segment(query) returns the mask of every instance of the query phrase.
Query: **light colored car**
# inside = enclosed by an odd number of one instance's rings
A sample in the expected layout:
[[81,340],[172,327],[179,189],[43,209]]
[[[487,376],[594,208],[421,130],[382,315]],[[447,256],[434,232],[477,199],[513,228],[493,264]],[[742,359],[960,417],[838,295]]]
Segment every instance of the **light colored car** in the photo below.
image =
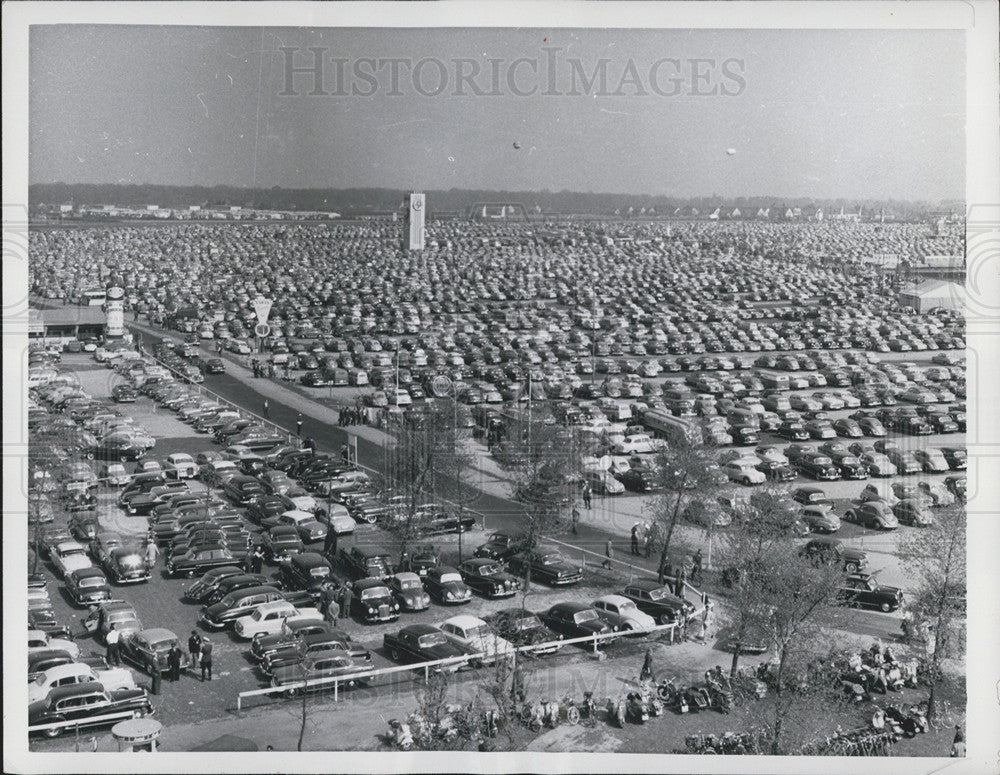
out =
[[92,567],[93,563],[88,555],[85,547],[77,541],[64,541],[56,545],[50,553],[50,558],[57,574],[64,578],[76,570]]
[[494,633],[486,622],[478,617],[463,614],[451,618],[439,624],[439,628],[449,640],[470,651],[482,654],[481,660],[485,663],[492,663],[502,658],[513,658],[515,647],[507,640]]
[[657,448],[652,438],[646,434],[635,434],[626,436],[623,440],[613,445],[612,450],[613,454],[622,455],[654,453]]
[[131,481],[131,477],[128,473],[124,465],[120,463],[110,463],[101,467],[98,477],[99,481],[110,486],[123,486],[127,484]]
[[277,525],[287,525],[295,528],[304,543],[309,543],[325,539],[328,528],[318,521],[315,515],[310,512],[291,510],[283,513],[277,519]]
[[635,602],[620,595],[605,595],[593,601],[592,605],[602,619],[624,631],[631,630],[642,633],[649,633],[656,625],[655,618],[639,610]]
[[297,608],[292,604],[286,601],[277,601],[259,606],[252,614],[237,619],[234,624],[234,631],[239,638],[252,639],[256,634],[267,635],[277,633],[281,631],[286,621],[295,621],[303,619],[314,619],[322,621],[323,616],[316,608]]
[[896,467],[885,454],[872,452],[859,455],[858,459],[868,470],[870,476],[887,477],[895,476],[898,473]]
[[100,682],[106,691],[112,692],[117,690],[138,688],[133,675],[129,668],[115,667],[104,670],[100,669],[96,670],[87,664],[74,662],[49,668],[28,684],[28,703],[44,700],[52,689],[73,684],[92,682]]
[[947,488],[940,484],[926,481],[920,481],[917,486],[920,492],[929,499],[932,507],[946,507],[954,504],[955,500],[955,496]]
[[186,479],[195,477],[198,473],[198,467],[193,457],[186,453],[181,452],[168,455],[165,460],[164,466],[164,470],[167,476],[179,479]]
[[833,511],[829,504],[820,504],[816,505],[804,506],[799,511],[800,518],[813,532],[832,533],[838,531],[841,526],[841,520]]
[[773,445],[760,445],[754,450],[756,455],[762,461],[766,461],[781,464],[787,464],[789,461],[785,454],[782,452],[780,447]]
[[932,448],[928,449],[915,449],[912,454],[922,466],[925,472],[936,473],[945,472],[949,470],[949,466],[942,452]]
[[29,654],[36,651],[51,649],[56,649],[66,651],[73,659],[77,659],[80,655],[80,649],[78,645],[71,640],[51,637],[43,630],[29,630],[27,639],[28,651]]
[[584,478],[589,484],[595,493],[610,495],[618,495],[625,492],[625,488],[623,484],[612,476],[609,471],[601,470],[599,471],[589,471],[584,473]]
[[747,485],[754,485],[763,484],[767,479],[766,475],[755,467],[760,461],[756,459],[741,458],[736,460],[730,461],[721,466],[722,470],[731,481]]

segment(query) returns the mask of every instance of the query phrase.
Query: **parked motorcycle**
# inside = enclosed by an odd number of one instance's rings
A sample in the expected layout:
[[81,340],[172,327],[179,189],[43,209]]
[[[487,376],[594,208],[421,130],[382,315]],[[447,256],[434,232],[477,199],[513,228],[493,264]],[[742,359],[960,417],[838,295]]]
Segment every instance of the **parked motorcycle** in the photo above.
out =
[[626,698],[626,720],[636,723],[642,724],[649,720],[650,715],[647,703],[640,692],[629,692]]
[[388,722],[389,726],[387,737],[389,744],[401,750],[408,751],[412,749],[414,744],[414,739],[409,724],[401,722],[396,719],[392,719]]

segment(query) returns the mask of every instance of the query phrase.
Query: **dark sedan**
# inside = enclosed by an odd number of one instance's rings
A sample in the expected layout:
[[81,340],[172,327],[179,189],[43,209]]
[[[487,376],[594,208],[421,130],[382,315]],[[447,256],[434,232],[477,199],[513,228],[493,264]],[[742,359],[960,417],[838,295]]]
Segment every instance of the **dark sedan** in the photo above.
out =
[[457,604],[466,603],[471,600],[472,592],[464,582],[458,570],[449,566],[439,566],[428,570],[424,580],[424,584],[430,596],[442,604]]
[[641,611],[650,615],[660,624],[668,624],[691,616],[695,610],[693,604],[674,595],[668,587],[661,585],[654,581],[636,581],[625,587],[621,594],[628,599],[633,600]]
[[[428,624],[414,624],[403,628],[396,633],[388,633],[384,635],[383,646],[392,661],[403,664],[433,661],[463,656],[467,653],[463,648],[448,638],[438,628]],[[451,670],[457,669],[457,663]]]
[[497,532],[492,534],[485,543],[476,548],[474,556],[505,561],[529,548],[530,538],[526,533]]
[[486,558],[474,558],[465,561],[459,566],[459,571],[464,582],[475,592],[487,598],[496,599],[514,596],[520,588],[520,581],[504,570],[500,562]]
[[285,561],[293,554],[304,552],[305,548],[298,531],[295,527],[287,525],[279,525],[271,528],[262,534],[261,543],[265,556],[269,561],[276,562]]
[[66,576],[66,588],[69,595],[77,606],[86,606],[95,605],[111,597],[110,587],[103,571],[95,567],[91,567],[73,571]]
[[[106,726],[129,717],[143,716],[154,712],[146,689],[123,689],[106,691],[101,683],[92,681],[56,687],[50,691],[46,698],[30,704],[28,708],[28,733],[39,732],[49,737],[57,737],[64,731],[71,728],[78,729],[95,726]],[[36,728],[61,722],[67,725],[43,729]]]
[[840,472],[830,457],[821,453],[807,453],[794,464],[800,473],[811,478],[824,481],[832,481],[841,479]]
[[173,576],[183,574],[191,577],[215,567],[233,565],[237,560],[230,548],[219,546],[210,547],[195,547],[189,550],[185,555],[173,556],[168,560],[166,568],[168,573]]
[[509,565],[511,572],[523,579],[527,574],[530,581],[540,581],[553,586],[561,586],[574,584],[582,581],[582,568],[567,561],[558,552],[534,550],[514,557],[510,560]]
[[354,583],[354,590],[349,613],[360,621],[368,623],[389,622],[398,619],[400,612],[400,605],[391,593],[386,583],[380,579],[362,579]]
[[629,469],[617,477],[628,491],[643,493],[656,492],[661,489],[660,483],[653,472],[645,470]]
[[146,582],[150,579],[150,572],[144,558],[137,550],[124,547],[117,547],[112,549],[104,559],[104,566],[114,581],[118,584],[126,584]]
[[839,604],[854,607],[873,608],[887,613],[895,610],[902,606],[903,600],[902,591],[896,587],[879,584],[875,574],[865,573],[852,573],[847,576],[843,586],[838,590],[837,597]]
[[[543,625],[538,615],[531,611],[521,608],[512,608],[500,610],[484,617],[488,624],[502,637],[516,646],[532,646],[545,643],[551,644],[554,639],[552,631]],[[552,653],[559,649],[557,644],[532,649],[532,653],[539,654]]]
[[616,631],[617,628],[604,621],[592,606],[584,603],[564,602],[552,606],[541,618],[546,627],[559,634],[571,638],[608,634]]

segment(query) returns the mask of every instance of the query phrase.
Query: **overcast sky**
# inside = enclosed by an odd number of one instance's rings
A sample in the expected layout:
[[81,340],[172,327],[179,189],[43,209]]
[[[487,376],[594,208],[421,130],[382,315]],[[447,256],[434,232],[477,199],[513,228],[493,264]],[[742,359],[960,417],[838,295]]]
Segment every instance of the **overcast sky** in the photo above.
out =
[[[964,43],[961,32],[774,31],[308,30],[302,29],[53,26],[32,28],[30,85],[30,182],[144,183],[303,187],[543,189],[688,196],[706,194],[918,199],[963,198],[965,135]],[[321,48],[322,82],[312,72],[296,74],[286,95],[286,52],[289,47],[296,68],[313,64],[312,46]]]

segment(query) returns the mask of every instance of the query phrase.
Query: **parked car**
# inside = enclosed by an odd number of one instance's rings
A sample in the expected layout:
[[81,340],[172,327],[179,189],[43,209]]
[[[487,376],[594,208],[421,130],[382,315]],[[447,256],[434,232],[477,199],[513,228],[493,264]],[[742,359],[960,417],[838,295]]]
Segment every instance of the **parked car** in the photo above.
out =
[[575,602],[562,602],[553,606],[540,617],[547,628],[564,637],[573,638],[609,634],[618,630],[615,626],[602,619],[597,610],[588,604]]
[[834,513],[830,504],[804,505],[799,511],[800,518],[813,532],[832,533],[838,531],[841,525],[840,518]]
[[516,555],[511,558],[508,565],[511,572],[520,578],[528,577],[530,581],[538,581],[546,583],[552,586],[563,586],[579,583],[582,579],[582,568],[571,563],[563,558],[558,552],[537,549]]
[[387,554],[371,548],[359,546],[354,546],[349,550],[342,548],[338,551],[338,564],[341,570],[352,580],[370,578],[385,579],[392,575],[391,562]]
[[184,553],[179,555],[171,554],[166,563],[167,573],[172,576],[184,575],[191,578],[212,568],[232,565],[239,560],[231,549],[224,545],[214,544],[206,546],[193,546]]
[[354,591],[349,614],[355,616],[359,621],[370,623],[394,621],[399,618],[401,608],[399,603],[393,596],[384,579],[374,578],[359,579],[354,584]]
[[[227,592],[221,599],[202,608],[199,621],[206,627],[210,629],[221,629],[231,624],[240,617],[248,615],[261,605],[285,599],[285,597],[276,587],[266,585],[244,587]],[[218,592],[234,584],[232,579],[227,586],[220,585]]]
[[459,567],[459,571],[464,582],[475,592],[487,598],[495,599],[514,596],[520,588],[520,580],[505,571],[501,562],[487,558],[473,558],[463,562]]
[[[120,651],[123,660],[130,662],[148,674],[152,675],[155,667],[165,674],[169,671],[169,664],[168,659],[170,650],[175,646],[179,645],[179,640],[175,633],[165,628],[151,628],[128,634],[120,640]],[[182,649],[181,664],[182,670],[191,664],[186,649]]]
[[280,575],[286,589],[314,589],[328,582],[332,575],[332,567],[329,561],[318,552],[304,552],[292,555],[287,563],[283,563],[280,567]]
[[847,510],[844,519],[866,527],[883,530],[896,529],[900,524],[888,504],[883,501],[870,501],[853,507]]
[[804,556],[816,562],[827,564],[835,563],[841,567],[849,573],[854,573],[867,567],[869,562],[867,554],[861,550],[855,549],[847,546],[837,539],[829,538],[815,538],[805,544],[801,551]]
[[481,557],[504,561],[508,560],[514,556],[530,548],[530,536],[526,533],[495,532],[490,536],[487,542],[477,547],[474,553],[475,557]]
[[388,586],[393,596],[400,606],[402,611],[413,612],[426,610],[430,604],[430,597],[424,588],[420,577],[417,573],[409,572],[398,572],[387,579]]
[[136,549],[121,546],[111,549],[104,557],[102,565],[116,584],[126,584],[147,582],[151,578],[150,570],[142,554]]
[[28,730],[30,735],[36,728],[65,721],[65,725],[39,730],[48,737],[57,737],[64,731],[71,728],[78,729],[94,726],[106,726],[123,718],[122,713],[131,713],[135,717],[144,716],[153,712],[152,704],[145,689],[129,689],[107,690],[99,681],[62,686],[52,690],[45,699],[30,704],[28,708]]
[[464,582],[459,571],[452,567],[443,565],[429,569],[424,579],[424,585],[431,598],[441,604],[460,604],[470,602],[472,595],[472,591]]
[[621,595],[605,595],[592,602],[593,607],[601,618],[614,627],[621,631],[633,631],[641,633],[649,633],[656,625],[656,620],[651,616],[641,611],[634,601]]
[[70,572],[66,577],[66,590],[73,602],[79,607],[90,606],[109,599],[111,595],[110,587],[103,571],[95,567],[87,567]]
[[902,499],[892,507],[892,512],[895,516],[900,524],[908,525],[918,527],[928,527],[934,524],[934,518],[928,506],[922,500],[908,499]]
[[[385,633],[382,645],[392,661],[398,663],[416,663],[434,661],[467,656],[468,652],[454,641],[449,639],[439,628],[428,624],[415,624],[404,627],[396,633]],[[443,666],[441,670],[452,672],[458,669],[460,662],[452,666]]]
[[236,620],[232,628],[238,638],[251,639],[257,635],[264,635],[273,634],[280,631],[285,621],[291,619],[310,619],[320,621],[324,617],[316,608],[298,608],[285,600],[279,600],[259,606],[251,613]]
[[116,691],[122,689],[138,689],[131,671],[126,668],[95,669],[84,663],[75,662],[54,667],[44,672],[28,685],[28,703],[45,700],[51,691],[60,687],[78,684],[98,682],[108,691]]
[[903,603],[903,593],[899,588],[880,584],[875,573],[851,573],[846,577],[844,585],[838,590],[837,597],[839,604],[854,607],[873,608],[888,613],[901,607]]
[[658,584],[656,581],[638,580],[631,583],[624,588],[622,595],[636,603],[639,610],[651,616],[660,624],[667,624],[679,621],[682,618],[689,618],[695,611],[693,604],[674,595],[667,586]]

